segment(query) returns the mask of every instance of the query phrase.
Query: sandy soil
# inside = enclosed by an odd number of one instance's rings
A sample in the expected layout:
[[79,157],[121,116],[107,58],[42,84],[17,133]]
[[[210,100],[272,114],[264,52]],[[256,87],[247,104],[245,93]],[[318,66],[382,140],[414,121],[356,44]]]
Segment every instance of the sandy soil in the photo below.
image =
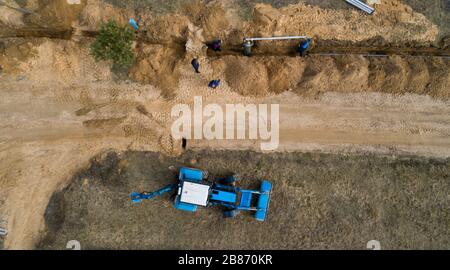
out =
[[398,94],[408,93],[423,94],[445,99],[449,98],[450,77],[449,68],[450,60],[438,57],[427,57],[401,56],[385,57],[366,57],[355,55],[333,56],[312,55],[304,59],[296,57],[283,57],[277,56],[248,58],[240,56],[226,56],[213,58],[211,65],[214,70],[214,75],[225,79],[232,89],[243,95],[265,96],[271,93],[280,93],[290,90],[300,95],[311,96],[326,92],[355,92],[368,91]]
[[[448,61],[438,58],[420,58],[396,57],[374,60],[361,57],[314,57],[303,59],[284,57],[247,58],[232,56],[208,57],[202,42],[214,36],[222,37],[234,44],[247,34],[270,35],[303,31],[321,38],[346,42],[350,40],[363,41],[384,34],[385,42],[426,46],[438,42],[438,28],[426,17],[397,1],[383,1],[376,16],[369,18],[350,8],[332,10],[301,4],[282,7],[278,10],[266,5],[258,5],[252,20],[242,22],[230,1],[212,1],[204,7],[194,4],[185,6],[180,10],[191,10],[189,17],[182,12],[170,15],[151,16],[151,12],[142,11],[139,15],[148,31],[138,34],[142,38],[136,45],[137,61],[125,79],[110,70],[110,64],[105,62],[95,63],[89,55],[88,47],[92,39],[76,36],[71,40],[53,40],[42,38],[0,39],[0,91],[3,97],[0,104],[0,226],[8,229],[10,235],[0,244],[8,249],[33,248],[41,239],[45,230],[44,215],[48,202],[54,191],[66,187],[75,173],[88,166],[92,157],[112,149],[120,153],[127,150],[161,152],[173,157],[182,153],[181,144],[170,137],[170,110],[174,104],[183,103],[192,104],[194,96],[202,95],[205,103],[278,103],[281,108],[280,124],[281,138],[279,151],[320,151],[345,154],[363,154],[368,152],[393,155],[411,154],[428,157],[448,158],[450,154],[449,87]],[[55,6],[53,1],[29,1],[26,7],[38,12],[30,18],[11,20],[29,25],[51,27],[74,27],[78,29],[96,29],[100,21],[114,18],[124,22],[135,10],[121,8],[112,4],[89,0],[76,7],[63,3]],[[258,149],[259,141],[188,141],[188,148],[239,149]],[[201,75],[195,74],[189,64],[193,55],[201,61]],[[214,91],[205,86],[213,77],[222,79],[223,85]],[[428,247],[437,248],[445,246],[444,242],[433,243],[425,242]],[[59,20],[62,11],[72,13],[66,20]],[[399,248],[412,246],[396,242],[391,246]],[[338,22],[331,31],[327,28],[334,20]],[[282,68],[287,66],[299,71],[294,73]],[[354,247],[349,244],[339,244],[334,247]],[[301,23],[306,15],[310,22]],[[258,87],[253,87],[247,81],[253,81]]]

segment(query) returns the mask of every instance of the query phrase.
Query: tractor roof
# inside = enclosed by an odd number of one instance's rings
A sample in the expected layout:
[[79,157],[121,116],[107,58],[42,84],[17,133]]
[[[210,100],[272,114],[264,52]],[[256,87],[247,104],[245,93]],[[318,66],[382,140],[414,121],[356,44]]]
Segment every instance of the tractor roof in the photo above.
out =
[[194,204],[195,205],[206,206],[208,202],[208,201],[210,186],[208,185],[197,183],[187,181],[183,181],[182,184],[181,188],[180,201],[186,203]]

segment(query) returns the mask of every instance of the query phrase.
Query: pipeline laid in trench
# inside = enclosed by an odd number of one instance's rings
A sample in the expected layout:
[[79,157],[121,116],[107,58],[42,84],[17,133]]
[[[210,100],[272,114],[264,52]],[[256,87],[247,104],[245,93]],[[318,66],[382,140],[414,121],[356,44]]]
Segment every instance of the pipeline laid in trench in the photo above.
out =
[[[386,57],[391,55],[410,56],[422,56],[450,58],[450,48],[428,47],[402,47],[386,45],[377,46],[351,45],[330,45],[325,41],[319,42],[308,52],[311,54],[328,56],[347,55],[362,55],[368,57]],[[98,31],[90,30],[84,30],[78,31],[73,28],[52,28],[52,29],[40,27],[26,27],[17,29],[5,28],[0,30],[0,38],[48,38],[69,40],[77,35],[81,37],[94,37],[98,35]],[[283,43],[282,45],[276,42],[275,43],[257,44],[252,48],[252,56],[297,56],[296,48],[294,43],[290,44]],[[208,51],[208,56],[243,55],[243,49],[242,44],[225,44],[220,52]],[[152,43],[143,38],[144,35],[141,33],[135,38],[145,43]]]

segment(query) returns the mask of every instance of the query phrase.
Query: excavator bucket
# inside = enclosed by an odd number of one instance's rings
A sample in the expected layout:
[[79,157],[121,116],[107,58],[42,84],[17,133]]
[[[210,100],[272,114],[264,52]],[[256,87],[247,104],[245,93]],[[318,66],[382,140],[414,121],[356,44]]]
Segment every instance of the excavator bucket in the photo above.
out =
[[260,193],[257,204],[257,210],[255,214],[255,216],[256,220],[261,221],[265,221],[269,207],[271,191],[272,187],[272,183],[264,179],[261,183]]
[[139,203],[143,201],[144,199],[142,195],[143,195],[143,194],[135,192],[132,192],[130,195],[132,203]]

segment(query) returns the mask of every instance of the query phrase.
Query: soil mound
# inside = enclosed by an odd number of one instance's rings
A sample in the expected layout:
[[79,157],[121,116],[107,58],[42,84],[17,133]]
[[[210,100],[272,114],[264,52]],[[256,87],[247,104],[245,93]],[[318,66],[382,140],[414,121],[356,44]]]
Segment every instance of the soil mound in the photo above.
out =
[[145,28],[146,31],[144,35],[145,36],[145,40],[151,43],[166,44],[170,45],[174,43],[178,44],[182,44],[186,43],[187,37],[188,27],[190,23],[189,19],[185,16],[177,15],[166,15],[156,18],[149,18],[147,25]]
[[20,7],[15,1],[11,0],[5,0],[1,2],[5,5],[0,5],[0,27],[8,26],[9,27],[19,27],[23,25],[24,24],[23,20],[24,16],[23,13],[15,9],[20,8]]
[[128,23],[129,18],[135,17],[134,11],[131,9],[127,9],[119,8],[105,2],[97,0],[90,0],[82,11],[79,17],[79,25],[86,27],[90,29],[98,29],[98,28],[102,22],[106,22],[110,20],[114,20],[118,22],[123,25]]
[[407,73],[409,70],[407,64],[402,58],[396,57],[392,57],[386,61],[386,59],[372,58],[370,61],[369,70],[370,68],[369,80],[369,84],[372,89],[390,93],[401,93],[406,91],[406,85],[408,77]]
[[306,58],[292,57],[258,57],[250,58],[234,56],[223,57],[219,60],[213,60],[213,66],[216,74],[223,74],[231,88],[239,94],[249,96],[260,96],[279,93],[291,90],[300,95],[314,95],[326,92],[357,92],[368,91],[398,94],[410,93],[421,94],[427,94],[431,96],[446,99],[450,97],[449,84],[450,80],[449,61],[440,58],[420,57],[402,57],[398,56],[378,58],[368,58],[357,55],[333,56],[322,56],[312,55]]
[[268,74],[269,88],[270,92],[275,93],[280,93],[287,90],[294,88],[298,83],[301,79],[307,64],[305,61],[300,61],[295,58],[281,58],[273,57],[268,59],[265,63],[267,70]]
[[54,82],[67,84],[72,83],[78,84],[91,81],[106,80],[111,80],[111,75],[109,65],[105,62],[96,62],[90,55],[89,48],[87,43],[81,45],[72,41],[60,40],[56,41],[47,39],[29,39],[26,41],[22,39],[9,41],[3,50],[0,50],[0,65],[5,73],[22,76],[38,83],[50,82]]
[[[77,20],[86,5],[87,2],[93,2],[91,1],[84,0],[77,4],[69,4],[70,1],[62,0],[57,1],[53,0],[37,0],[35,1],[27,1],[26,9],[31,10],[29,11],[33,12],[25,17],[25,22],[29,25],[51,28],[64,28],[71,27],[73,22]],[[95,5],[99,6],[101,2],[96,2]],[[91,4],[90,8],[95,8]]]
[[214,5],[206,8],[202,15],[200,19],[200,23],[203,27],[206,39],[225,38],[224,34],[225,30],[229,28],[230,24],[228,20],[227,15],[224,9],[218,5]]
[[372,16],[368,16],[354,9],[337,10],[333,9],[324,9],[317,6],[312,6],[302,3],[288,6],[278,9],[266,4],[256,4],[254,11],[254,19],[248,26],[247,33],[259,36],[288,35],[301,35],[317,36],[323,39],[350,40],[354,42],[366,40],[377,36],[381,36],[391,44],[404,43],[405,39],[415,43],[422,43],[426,44],[435,42],[438,35],[438,28],[422,14],[414,12],[409,6],[403,4],[397,0],[392,1],[382,1],[377,7],[377,12]]
[[258,96],[267,95],[269,90],[269,83],[267,69],[263,63],[252,58],[239,57],[233,56],[227,56],[222,59],[223,63],[219,64],[216,63],[212,66],[224,66],[224,72],[226,80],[230,87],[240,94],[247,96]]
[[178,61],[182,58],[183,48],[171,48],[161,45],[144,45],[138,48],[138,58],[134,66],[131,68],[129,73],[130,77],[139,82],[152,84],[163,89],[163,95],[170,97],[173,91],[177,88],[180,75],[177,65]]

